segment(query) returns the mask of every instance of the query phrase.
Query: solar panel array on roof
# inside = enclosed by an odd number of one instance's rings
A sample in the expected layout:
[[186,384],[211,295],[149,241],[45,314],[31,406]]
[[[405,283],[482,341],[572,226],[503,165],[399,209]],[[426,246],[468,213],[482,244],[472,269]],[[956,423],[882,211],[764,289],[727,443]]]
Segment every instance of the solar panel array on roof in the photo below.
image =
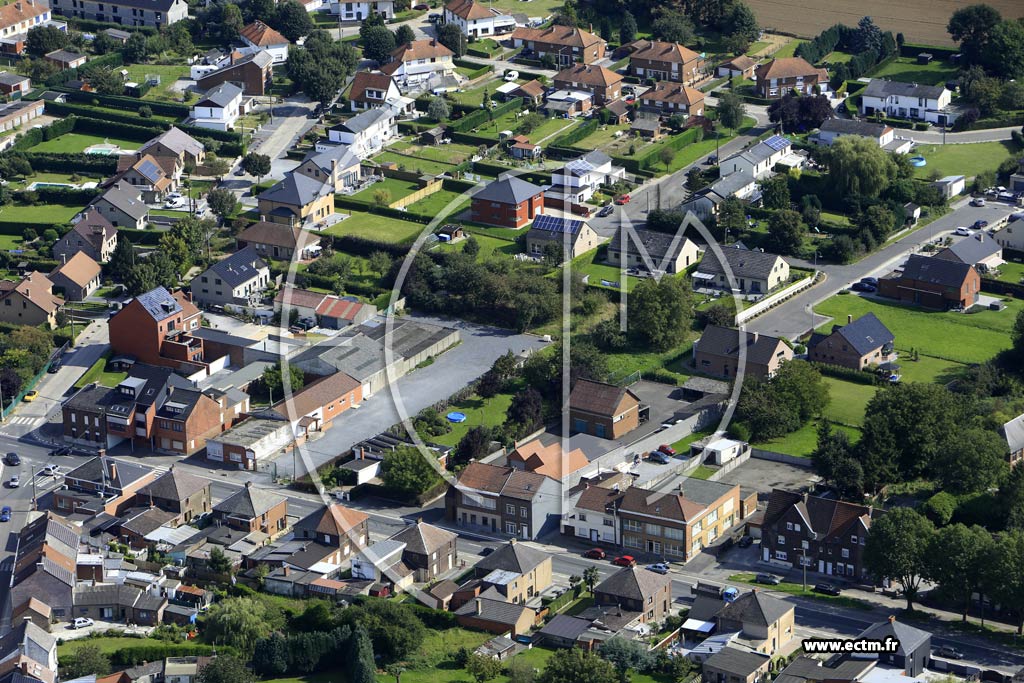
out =
[[585,173],[594,169],[594,165],[592,164],[584,158],[581,158],[570,162],[566,166],[566,168],[577,173]]
[[160,179],[162,172],[161,170],[152,160],[146,159],[139,165],[138,170],[146,179],[155,182]]
[[776,135],[768,138],[761,143],[766,145],[777,151],[781,151],[791,144],[786,138]]
[[532,227],[533,230],[575,234],[581,229],[584,221],[573,219],[567,219],[560,217],[541,214],[536,217]]
[[158,287],[150,291],[139,295],[136,298],[148,313],[156,320],[162,320],[180,311],[181,307],[178,303],[164,287]]

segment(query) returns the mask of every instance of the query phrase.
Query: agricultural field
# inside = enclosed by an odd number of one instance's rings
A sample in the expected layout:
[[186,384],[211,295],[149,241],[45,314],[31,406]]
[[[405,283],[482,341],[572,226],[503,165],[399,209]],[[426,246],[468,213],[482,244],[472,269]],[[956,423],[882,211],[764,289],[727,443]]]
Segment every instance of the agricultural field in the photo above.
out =
[[[839,4],[831,0],[810,0],[806,2],[781,4],[772,0],[751,0],[750,4],[761,26],[769,30],[782,30],[800,36],[811,37],[837,23],[853,26],[865,15],[871,16],[881,29],[904,33],[908,42],[942,46],[953,46],[953,42],[945,29],[951,13],[958,6],[951,3],[937,3],[930,0],[906,0],[900,3],[894,3],[883,0],[869,0],[855,4]],[[988,3],[1000,12],[1004,18],[1018,18],[1024,15],[1024,5],[1017,0],[994,0]]]
[[940,145],[917,145],[912,154],[924,156],[928,165],[914,169],[915,177],[930,178],[936,171],[942,176],[951,175],[963,175],[971,177],[985,171],[996,171],[1004,160],[1019,153],[1015,144],[1011,141]]
[[890,80],[932,85],[939,85],[956,79],[958,72],[956,66],[942,60],[937,59],[926,65],[918,64],[916,58],[899,57],[870,75],[874,78],[885,78]]

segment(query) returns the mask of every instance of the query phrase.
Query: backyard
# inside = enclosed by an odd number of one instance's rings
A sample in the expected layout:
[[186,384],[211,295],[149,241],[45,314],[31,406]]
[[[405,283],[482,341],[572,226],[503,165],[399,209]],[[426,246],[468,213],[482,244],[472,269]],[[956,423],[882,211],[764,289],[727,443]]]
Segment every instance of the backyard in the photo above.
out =
[[123,150],[136,150],[141,142],[112,137],[104,137],[96,135],[77,133],[67,133],[50,140],[44,141],[30,149],[35,152],[57,152],[72,153],[83,152],[86,148],[100,144],[111,144],[119,146]]
[[160,84],[154,86],[144,95],[143,99],[148,100],[181,102],[182,94],[171,89],[179,78],[189,78],[189,68],[186,64],[172,65],[159,65],[135,64],[126,67],[129,73],[127,80],[142,84],[147,76],[155,75],[160,77]]
[[395,163],[400,169],[430,175],[438,175],[451,172],[455,168],[454,164],[437,161],[390,151],[385,151],[373,157],[372,160],[378,163]]
[[[622,278],[622,271],[618,266],[614,266],[603,263],[600,259],[606,254],[606,250],[599,248],[590,251],[574,259],[571,266],[573,271],[588,276],[588,284],[592,286],[619,289]],[[637,282],[637,278],[626,276],[626,291],[631,291]]]
[[70,206],[54,204],[22,205],[8,204],[0,207],[0,222],[10,223],[19,222],[34,224],[60,224],[67,223],[83,208],[79,206]]
[[898,57],[872,74],[873,78],[884,78],[895,81],[932,85],[939,85],[951,80],[956,80],[958,72],[957,67],[942,60],[936,59],[925,65],[918,64],[916,58],[904,57]]
[[995,172],[1003,161],[1019,151],[1012,141],[963,144],[937,145],[919,145],[914,148],[913,155],[922,155],[927,161],[927,166],[914,168],[915,177],[928,178],[936,174],[940,176],[953,175],[975,176],[982,172],[989,171]]
[[403,198],[419,189],[419,187],[415,182],[392,178],[385,178],[382,180],[374,183],[365,189],[352,195],[353,199],[370,202],[375,202],[375,197],[379,192],[387,192],[387,200],[383,203],[388,204]]
[[74,385],[78,389],[94,382],[106,387],[115,387],[127,377],[127,372],[122,372],[108,371],[106,367],[109,355],[108,353],[96,361],[82,376]]
[[435,146],[424,146],[411,141],[399,141],[389,146],[389,151],[402,153],[417,158],[457,165],[474,155],[477,151],[476,147],[464,144],[452,143]]
[[333,225],[323,232],[330,235],[351,235],[383,242],[401,243],[413,241],[419,233],[423,231],[426,226],[422,224],[374,214],[357,212],[345,219]]
[[429,438],[428,440],[442,445],[455,446],[470,429],[481,426],[496,427],[505,422],[508,408],[511,404],[513,393],[501,393],[489,398],[485,399],[475,394],[468,398],[449,405],[446,410],[462,412],[467,417],[464,422],[451,424],[451,431],[443,435]]
[[[469,206],[469,197],[463,197],[462,193],[442,189],[409,205],[407,209],[412,212],[423,215],[436,216],[445,216],[458,213]],[[449,209],[448,207],[453,201],[457,203]]]

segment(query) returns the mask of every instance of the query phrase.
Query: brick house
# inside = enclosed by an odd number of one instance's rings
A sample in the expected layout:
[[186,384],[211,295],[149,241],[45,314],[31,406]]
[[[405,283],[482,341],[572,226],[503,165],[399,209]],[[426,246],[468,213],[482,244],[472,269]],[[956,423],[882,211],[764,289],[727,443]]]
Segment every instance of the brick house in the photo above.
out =
[[479,597],[466,603],[455,611],[456,619],[460,626],[497,634],[528,635],[538,620],[538,615],[532,608],[495,599]]
[[349,409],[359,405],[363,397],[363,388],[358,380],[342,372],[338,372],[327,377],[318,379],[277,404],[270,411],[277,419],[286,420],[292,425],[294,436],[303,437],[313,432],[323,432],[331,427],[334,419]]
[[829,78],[826,69],[815,67],[800,57],[775,58],[755,69],[755,91],[759,97],[770,99],[780,98],[792,90],[802,94],[812,94],[816,85],[823,89],[827,88]]
[[895,360],[894,335],[874,314],[870,312],[855,320],[850,315],[845,326],[834,325],[830,334],[814,333],[808,341],[809,360],[859,370],[867,369],[872,366],[880,366]]
[[247,533],[261,531],[273,536],[287,528],[287,499],[273,492],[253,487],[252,482],[246,482],[244,487],[213,507],[214,517],[224,525]]
[[152,505],[159,509],[176,515],[174,524],[188,523],[193,519],[211,511],[212,507],[210,481],[176,468],[172,465],[169,470],[139,491],[139,503]]
[[559,25],[553,25],[547,28],[534,28],[518,27],[511,34],[514,47],[527,49],[535,59],[540,59],[547,55],[554,57],[561,68],[574,63],[593,64],[603,59],[605,55],[605,42],[598,36],[578,28]]
[[77,512],[107,513],[116,516],[133,505],[138,491],[156,479],[156,471],[146,467],[101,456],[91,459],[64,475],[64,485],[53,492],[53,505],[60,514],[71,514]]
[[697,53],[679,44],[661,41],[647,40],[637,40],[629,46],[632,50],[629,59],[628,74],[641,79],[651,78],[658,81],[668,81],[690,85],[694,84],[704,76],[705,60]]
[[602,66],[583,64],[576,64],[562,70],[554,76],[554,85],[557,90],[580,90],[592,93],[595,106],[601,106],[620,97],[623,76]]
[[267,50],[260,50],[244,55],[234,51],[225,65],[196,79],[198,88],[201,92],[205,92],[225,82],[234,83],[242,87],[244,95],[264,97],[272,83],[273,75],[273,56]]
[[116,354],[132,356],[144,363],[174,368],[204,366],[203,339],[191,336],[190,332],[200,329],[200,311],[182,291],[172,294],[161,286],[132,299],[110,318],[108,323],[111,347]]
[[416,523],[408,525],[390,537],[390,540],[403,543],[402,561],[413,573],[415,582],[429,582],[456,568],[458,563],[457,534],[423,522],[418,520]]
[[914,254],[909,257],[902,272],[879,280],[878,295],[935,310],[947,310],[953,308],[968,308],[976,303],[981,291],[981,278],[973,266],[965,263]]
[[315,258],[320,252],[319,237],[298,227],[264,221],[260,221],[250,225],[236,236],[236,244],[239,250],[252,246],[260,256],[267,259],[291,261],[298,250],[298,261],[306,261]]
[[873,519],[880,513],[871,507],[782,490],[774,489],[770,495],[762,526],[761,561],[788,568],[806,566],[808,571],[825,575],[847,577],[855,581],[866,579],[868,574],[863,562],[864,549]]
[[594,588],[594,601],[597,606],[617,607],[629,612],[639,613],[639,623],[660,623],[669,615],[672,603],[671,588],[672,580],[669,576],[659,574],[637,566],[621,568]]
[[498,531],[526,539],[533,539],[555,525],[559,514],[560,486],[555,480],[539,473],[518,470],[514,468],[476,462],[472,462],[460,473],[457,484],[449,488],[446,497],[446,518],[460,526],[472,529]]
[[684,85],[659,82],[639,96],[641,109],[657,112],[661,116],[669,117],[675,114],[682,114],[686,116],[703,116],[704,110],[704,94],[693,88]]
[[93,208],[88,208],[74,224],[71,230],[55,242],[53,248],[54,259],[61,263],[68,261],[78,252],[84,253],[96,262],[103,263],[108,261],[116,248],[118,238],[117,230],[109,220]]
[[793,638],[795,625],[794,621],[795,609],[792,604],[769,595],[755,588],[732,601],[726,603],[716,616],[718,626],[717,633],[737,633],[744,644],[760,653],[771,656],[784,649]]
[[0,71],[0,94],[16,99],[31,91],[32,87],[31,79],[27,76],[5,71]]
[[536,216],[543,213],[544,199],[544,188],[515,177],[510,177],[494,181],[472,196],[472,221],[496,226],[516,229],[521,228],[533,221]]
[[701,338],[694,344],[693,351],[695,369],[702,374],[719,377],[732,378],[737,375],[740,362],[740,344],[746,345],[746,356],[744,368],[746,376],[762,379],[774,376],[781,364],[793,358],[793,350],[779,338],[754,332],[742,332],[725,327],[714,325],[708,325],[703,332]]
[[[77,559],[80,543],[80,533],[79,528],[53,512],[31,513],[26,523],[18,532],[11,568],[9,600],[13,612],[23,611],[33,598],[47,606],[52,617],[59,621],[67,619],[72,614],[73,590],[77,580]],[[91,577],[102,581],[102,571],[99,577]]]
[[56,313],[64,304],[64,300],[53,293],[53,282],[42,272],[28,272],[20,281],[0,280],[0,321],[17,325],[37,326],[45,324],[51,328],[56,328]]
[[368,517],[365,513],[337,504],[318,508],[295,524],[293,528],[295,538],[301,540],[311,540],[319,544],[341,549],[341,559],[346,559],[356,550],[366,546],[370,537],[368,529]]
[[285,174],[283,179],[261,193],[258,198],[258,208],[261,220],[296,227],[310,227],[325,220],[334,213],[334,199],[335,187],[327,178],[317,179],[295,171]]
[[602,438],[617,439],[639,426],[641,418],[641,406],[639,397],[627,388],[580,378],[574,385],[569,400],[569,406],[571,427],[574,432],[588,434]]

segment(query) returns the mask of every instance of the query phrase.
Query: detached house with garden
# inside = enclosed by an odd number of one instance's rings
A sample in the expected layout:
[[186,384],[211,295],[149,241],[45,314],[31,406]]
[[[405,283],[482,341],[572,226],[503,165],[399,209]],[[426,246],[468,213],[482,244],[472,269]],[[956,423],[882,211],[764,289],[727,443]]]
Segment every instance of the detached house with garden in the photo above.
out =
[[891,81],[883,79],[872,79],[861,94],[860,111],[861,116],[871,116],[877,113],[889,117],[925,121],[938,125],[948,126],[953,124],[957,117],[957,111],[950,109],[952,93],[941,85],[929,85]]
[[856,370],[864,370],[874,367],[884,366],[896,360],[893,333],[872,313],[867,313],[854,321],[850,315],[845,326],[834,325],[831,334],[813,333],[807,344],[809,360]]

